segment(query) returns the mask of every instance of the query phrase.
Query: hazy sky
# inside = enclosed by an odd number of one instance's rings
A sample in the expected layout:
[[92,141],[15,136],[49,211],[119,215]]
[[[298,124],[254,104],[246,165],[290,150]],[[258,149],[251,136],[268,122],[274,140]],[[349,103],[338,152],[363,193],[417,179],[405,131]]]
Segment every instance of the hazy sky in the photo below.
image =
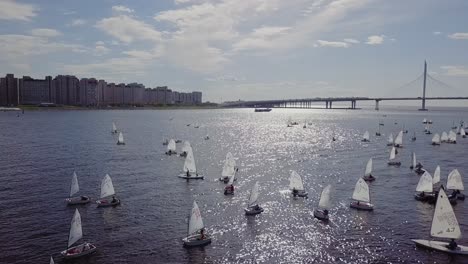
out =
[[0,0],[0,75],[8,72],[42,78],[46,75],[73,74],[80,78],[93,77],[111,82],[138,82],[150,87],[165,85],[180,91],[200,90],[204,92],[204,100],[218,101],[223,100],[293,98],[325,96],[420,96],[422,82],[402,87],[422,74],[424,60],[428,60],[429,74],[453,87],[444,87],[429,80],[428,95],[468,96],[468,1],[464,0],[223,0],[160,0],[156,1],[130,0],[68,0],[30,1]]

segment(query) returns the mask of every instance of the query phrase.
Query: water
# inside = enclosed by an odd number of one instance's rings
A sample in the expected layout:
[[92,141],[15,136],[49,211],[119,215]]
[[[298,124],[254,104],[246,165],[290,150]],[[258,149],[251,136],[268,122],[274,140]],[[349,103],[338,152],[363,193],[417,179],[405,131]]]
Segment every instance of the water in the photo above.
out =
[[[466,259],[416,248],[410,238],[428,239],[434,206],[414,200],[413,196],[419,177],[408,169],[411,151],[415,151],[420,161],[432,173],[437,165],[441,166],[443,183],[451,169],[457,168],[466,180],[468,171],[466,156],[468,139],[459,138],[456,145],[446,144],[436,147],[430,145],[431,136],[423,134],[422,118],[427,117],[434,121],[433,131],[449,130],[454,120],[467,119],[468,112],[463,110],[430,112],[400,111],[293,110],[275,109],[269,113],[254,113],[252,109],[235,110],[161,111],[140,110],[130,111],[70,111],[28,112],[18,118],[15,113],[0,113],[0,263],[47,263],[51,254],[61,264],[59,252],[66,248],[70,222],[75,209],[66,206],[64,200],[68,196],[73,169],[77,172],[82,194],[98,197],[100,181],[106,173],[110,174],[122,205],[115,208],[96,208],[95,203],[78,207],[82,217],[84,238],[98,247],[98,253],[72,263],[332,263],[466,263]],[[171,136],[191,141],[199,171],[207,176],[203,181],[185,181],[176,177],[182,172],[183,158],[164,155],[163,138]],[[186,235],[188,214],[195,198],[198,202],[208,231],[213,237],[213,243],[205,248],[184,249],[180,239]],[[371,198],[375,206],[374,212],[359,212],[348,207],[356,180],[364,173],[366,163],[370,156],[374,158],[374,174],[378,179],[370,184]],[[239,169],[235,196],[223,196],[224,184],[218,181],[227,151],[235,155]],[[405,147],[399,153],[403,166],[396,168],[386,166],[389,152],[386,142],[388,133],[397,134],[404,124],[409,131],[404,140]],[[330,223],[324,224],[314,219],[312,213],[318,202],[321,189],[328,184],[334,185]],[[304,179],[309,199],[292,199],[286,192],[290,170],[296,170]],[[254,181],[260,181],[259,201],[266,211],[255,217],[246,217],[243,211]],[[467,201],[461,201],[454,208],[463,233],[468,234]],[[116,146],[117,136],[110,133],[112,120],[124,132],[126,146]],[[289,117],[300,122],[299,126],[287,129],[286,122]],[[380,119],[385,122],[381,137],[374,137]],[[371,133],[371,143],[359,142],[366,129]],[[417,135],[417,142],[409,142],[414,130]],[[188,123],[199,124],[200,128],[186,127]],[[313,124],[302,129],[303,120]],[[459,244],[468,244],[468,239],[461,238]],[[330,142],[333,134],[337,137],[337,142]],[[207,133],[211,140],[203,139]]]

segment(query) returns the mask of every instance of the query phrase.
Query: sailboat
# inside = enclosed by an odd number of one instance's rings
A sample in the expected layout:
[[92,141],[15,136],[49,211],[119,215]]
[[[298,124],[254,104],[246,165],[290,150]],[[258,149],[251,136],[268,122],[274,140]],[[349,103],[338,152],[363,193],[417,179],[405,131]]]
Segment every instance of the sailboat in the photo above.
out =
[[296,171],[292,171],[290,175],[290,188],[294,197],[298,196],[301,197],[306,197],[309,195],[308,194],[304,189],[303,182],[301,177]]
[[50,264],[55,264],[55,263],[52,256],[51,256],[50,260]]
[[373,210],[374,206],[370,201],[369,187],[365,181],[361,178],[360,177],[355,186],[355,188],[352,196],[353,202],[352,200],[349,207],[354,208],[360,210],[369,210],[367,211]]
[[93,244],[86,242],[76,246],[72,247],[73,245],[83,237],[82,228],[81,217],[78,209],[76,209],[73,217],[71,223],[67,249],[61,252],[61,254],[64,258],[68,259],[81,257],[95,252],[96,248]]
[[114,122],[112,124],[112,128],[111,132],[112,134],[116,134],[118,132],[116,126]]
[[169,141],[166,137],[165,139],[164,137],[163,142],[162,144],[166,146],[167,145],[169,144]]
[[198,174],[196,166],[193,152],[191,148],[190,148],[187,153],[184,164],[183,169],[183,173],[178,176],[178,177],[186,179],[204,179],[204,176]]
[[393,135],[391,132],[390,134],[387,141],[387,146],[393,146],[394,144],[394,140]]
[[381,136],[380,125],[378,127],[378,133],[377,131],[375,135],[377,136]]
[[416,189],[415,199],[419,201],[427,201],[432,197],[434,197],[433,192],[433,180],[431,175],[426,171],[425,171],[423,175],[420,178],[417,186]]
[[249,198],[247,206],[248,207],[244,209],[246,215],[254,215],[262,213],[264,210],[263,208],[259,206],[257,202],[259,193],[259,186],[258,182],[255,182],[254,186],[252,188]]
[[124,139],[123,137],[123,133],[121,132],[119,132],[118,141],[117,140],[117,145],[125,145]]
[[405,128],[405,124],[403,124],[402,132],[406,134],[407,132],[408,134],[408,130],[406,129]]
[[168,144],[167,146],[167,150],[165,154],[168,155],[177,154],[176,149],[176,144],[174,139],[170,139]]
[[411,139],[412,141],[416,141],[416,134],[414,131],[413,136]]
[[432,141],[432,143],[430,144],[435,145],[440,145],[441,141],[440,135],[437,133],[433,136]]
[[401,162],[397,160],[396,159],[396,151],[395,147],[392,147],[390,154],[389,161],[388,160],[388,165],[395,166],[400,166],[401,164]]
[[364,175],[362,178],[366,181],[374,181],[375,179],[375,178],[372,174],[373,164],[373,160],[374,159],[370,158],[367,163]]
[[395,139],[394,144],[394,146],[398,148],[402,148],[403,146],[403,131],[400,131]]
[[231,176],[230,175],[229,180],[227,186],[225,186],[224,191],[224,195],[234,195],[234,185],[233,185],[235,177],[235,174]]
[[226,183],[229,181],[230,177],[234,176],[237,170],[236,166],[236,162],[233,156],[229,151],[226,155],[226,158],[224,162],[222,173],[221,177],[219,179],[220,181],[224,181]]
[[434,173],[432,180],[432,184],[435,185],[440,182],[440,170],[441,170],[439,165],[438,165],[435,170]]
[[188,247],[199,246],[203,246],[211,243],[211,237],[207,234],[205,232],[204,224],[202,218],[199,208],[195,200],[193,204],[188,224],[188,232],[187,237],[182,239],[184,246]]
[[428,120],[427,123],[429,124],[433,124],[433,121],[432,120]]
[[450,173],[447,178],[447,190],[452,190],[452,194],[454,195],[456,194],[457,199],[461,200],[465,200],[465,195],[460,192],[464,190],[464,187],[462,179],[460,172],[456,169],[455,169],[450,172]]
[[457,129],[457,125],[456,127],[454,120],[452,123],[452,125],[451,129]]
[[189,149],[191,150],[191,146],[190,142],[186,141],[185,141],[181,150],[180,157],[186,157]]
[[307,128],[306,121],[304,121],[304,123],[303,128]]
[[423,124],[427,124],[428,122],[426,118],[424,118],[422,122]]
[[460,129],[460,135],[463,137],[461,138],[466,138],[466,132],[464,128],[462,126]]
[[457,134],[452,130],[450,130],[448,136],[448,138],[447,143],[456,144],[457,138]]
[[448,135],[445,131],[443,132],[442,133],[440,140],[441,143],[447,143],[448,141]]
[[430,127],[431,126],[427,125],[425,127],[424,133],[425,131],[425,134],[432,134],[431,129],[430,131]]
[[208,134],[204,137],[205,140],[209,140],[210,138]]
[[87,196],[85,196],[73,197],[73,195],[79,192],[79,186],[76,172],[74,171],[73,173],[71,186],[70,189],[70,194],[69,198],[66,199],[68,205],[74,205],[81,204],[85,204],[90,202],[90,198]]
[[[115,198],[115,192],[111,178],[108,173],[106,175],[101,182],[101,189],[100,200],[97,201],[98,207],[106,207],[115,206],[120,204],[120,199]],[[112,200],[104,199],[109,197],[112,196]]]
[[364,142],[370,142],[370,136],[368,131],[365,131],[364,135],[363,133],[363,137],[361,141]]
[[416,243],[416,245],[452,254],[457,254],[468,255],[468,247],[459,245],[456,245],[454,240],[461,238],[461,231],[456,216],[444,190],[442,188],[438,194],[430,233],[431,237],[438,238],[451,239],[451,243],[439,241],[418,239],[412,239],[412,241]]
[[318,208],[315,209],[313,213],[314,217],[321,220],[325,221],[329,221],[328,210],[329,210],[331,206],[330,197],[331,189],[331,185],[327,185],[322,191],[321,196],[319,202]]

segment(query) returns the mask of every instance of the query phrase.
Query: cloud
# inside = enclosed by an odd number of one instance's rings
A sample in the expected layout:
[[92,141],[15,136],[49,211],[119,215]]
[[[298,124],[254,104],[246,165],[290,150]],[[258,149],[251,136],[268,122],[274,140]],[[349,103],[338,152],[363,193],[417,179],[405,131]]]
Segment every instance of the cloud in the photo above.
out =
[[461,39],[465,40],[468,39],[468,33],[454,33],[447,36],[452,39],[463,40]]
[[126,15],[121,15],[103,19],[97,22],[95,27],[114,37],[120,41],[126,43],[131,43],[137,40],[149,40],[157,42],[161,40],[161,33],[155,29],[150,25],[143,22],[130,17]]
[[76,11],[67,11],[62,14],[66,15],[71,15],[76,14]]
[[112,10],[118,12],[122,12],[133,13],[134,11],[134,10],[124,6],[120,5],[118,6],[112,6]]
[[439,35],[443,32],[438,31],[434,31],[433,33],[432,31],[433,35]]
[[106,44],[102,41],[98,41],[94,44],[101,46],[105,45]]
[[55,37],[60,35],[62,34],[58,31],[54,29],[40,28],[36,29],[33,29],[31,32],[31,33],[33,36],[42,37]]
[[94,50],[94,54],[97,56],[101,56],[106,54],[109,53],[110,49],[102,45],[96,45],[95,49]]
[[233,44],[233,50],[235,51],[255,49],[270,48],[274,43],[274,39],[284,34],[286,34],[290,27],[269,27],[265,26],[258,28],[254,29],[253,32],[246,37]]
[[233,75],[228,74],[226,75],[222,75],[214,77],[205,78],[206,81],[215,82],[224,82],[226,81],[231,82],[244,81],[247,79],[244,77],[237,77]]
[[357,44],[361,42],[355,39],[349,38],[345,38],[344,41],[348,43]]
[[455,65],[448,65],[446,66],[441,66],[440,68],[445,71],[443,74],[443,75],[452,76],[468,76],[468,68],[463,66]]
[[386,36],[382,35],[371,35],[373,36],[369,36],[367,42],[366,40],[366,44],[371,45],[379,45],[383,43],[384,41],[384,37]]
[[0,19],[7,20],[17,20],[30,21],[33,17],[37,16],[36,9],[33,5],[27,4],[20,4],[13,0],[0,0]]
[[84,25],[86,24],[86,20],[82,19],[73,19],[71,25],[74,26],[79,26]]
[[318,40],[317,42],[317,46],[320,47],[326,47],[343,48],[348,48],[350,44],[345,42],[333,41]]

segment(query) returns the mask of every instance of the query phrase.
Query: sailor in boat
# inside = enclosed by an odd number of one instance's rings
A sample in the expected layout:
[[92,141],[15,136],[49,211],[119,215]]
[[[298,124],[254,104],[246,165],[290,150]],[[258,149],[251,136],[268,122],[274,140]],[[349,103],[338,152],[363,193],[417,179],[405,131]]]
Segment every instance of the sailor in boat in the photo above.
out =
[[323,211],[324,216],[328,216],[328,210],[326,209],[324,210]]
[[370,175],[366,178],[369,180],[371,181],[376,179],[374,178],[376,177],[372,176],[372,174],[368,174]]
[[81,200],[84,201],[88,200],[90,198],[86,196],[81,196]]
[[[398,150],[396,148],[395,150],[395,155],[397,155],[398,154]],[[397,145],[394,147],[399,147]]]
[[186,176],[189,177],[191,176],[189,170],[186,171]]
[[292,192],[294,197],[296,197],[298,195],[299,191],[295,188],[293,188]]
[[449,249],[451,250],[455,250],[459,247],[458,246],[454,239],[451,239],[450,243],[447,245],[445,246]]
[[200,231],[200,238],[199,236],[198,240],[204,240],[206,238],[204,230],[204,229],[203,227]]
[[225,187],[225,192],[223,193],[228,194],[233,194],[234,192],[234,185],[232,184],[230,185]]
[[117,198],[116,200],[115,195],[114,196],[113,194],[111,203],[116,203],[117,202]]
[[419,174],[420,174],[424,173],[423,166],[419,161],[415,167],[415,172]]

